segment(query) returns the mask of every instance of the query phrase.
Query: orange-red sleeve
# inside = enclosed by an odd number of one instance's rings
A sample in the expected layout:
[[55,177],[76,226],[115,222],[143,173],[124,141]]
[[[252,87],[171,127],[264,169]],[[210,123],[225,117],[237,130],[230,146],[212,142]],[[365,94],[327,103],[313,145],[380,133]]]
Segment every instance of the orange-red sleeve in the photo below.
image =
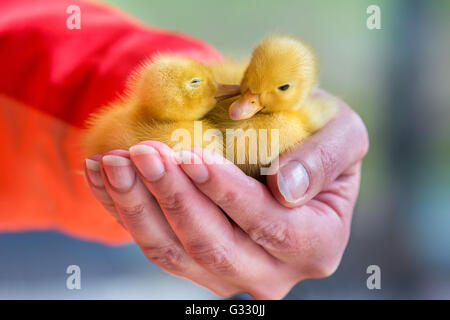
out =
[[[95,200],[88,189],[82,173],[82,156],[79,145],[81,129],[87,116],[96,109],[113,100],[123,91],[126,78],[139,62],[159,52],[176,54],[191,57],[203,61],[220,59],[220,54],[207,44],[182,34],[146,26],[116,9],[97,2],[67,0],[0,0],[0,143],[3,154],[0,158],[0,232],[11,231],[57,229],[74,236],[112,244],[127,241],[129,237]],[[73,13],[67,8],[75,4],[80,10],[80,29],[69,29],[66,22]]]

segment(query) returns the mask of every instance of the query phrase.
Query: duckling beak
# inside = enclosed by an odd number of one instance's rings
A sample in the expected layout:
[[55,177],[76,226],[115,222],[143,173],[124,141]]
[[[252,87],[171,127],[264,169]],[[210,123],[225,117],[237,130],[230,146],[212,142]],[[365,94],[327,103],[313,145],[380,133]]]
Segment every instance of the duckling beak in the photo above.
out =
[[236,96],[240,94],[240,85],[236,85],[224,84],[218,83],[217,86],[217,92],[214,98],[218,101],[227,99]]
[[261,105],[259,95],[251,93],[249,90],[243,96],[231,104],[229,111],[229,115],[232,120],[241,120],[250,118],[264,107]]

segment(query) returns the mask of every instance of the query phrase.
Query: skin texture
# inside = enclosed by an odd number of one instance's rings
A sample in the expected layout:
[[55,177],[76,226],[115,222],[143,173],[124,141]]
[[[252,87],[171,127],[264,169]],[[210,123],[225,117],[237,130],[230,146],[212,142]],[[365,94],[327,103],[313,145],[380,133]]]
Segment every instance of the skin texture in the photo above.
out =
[[[111,160],[100,155],[90,158],[100,163],[100,171],[86,169],[90,186],[95,196],[114,217],[128,230],[149,260],[172,274],[189,279],[211,290],[218,295],[225,297],[241,292],[247,292],[257,299],[279,299],[285,296],[293,286],[304,279],[326,277],[332,274],[338,266],[349,237],[352,214],[359,190],[361,162],[369,147],[367,131],[359,116],[347,106],[322,91],[317,91],[313,96],[334,99],[340,106],[338,114],[319,131],[314,134],[294,150],[280,156],[280,167],[293,159],[303,164],[309,177],[309,186],[304,196],[294,203],[287,202],[278,190],[276,175],[267,177],[267,186],[246,175],[231,162],[211,163],[219,155],[199,149],[192,150],[200,161],[190,164],[174,162],[174,151],[158,141],[146,141],[139,144],[154,147],[155,154],[140,154],[133,151],[115,150],[107,154],[121,157],[119,162],[127,165],[120,167],[111,165]],[[158,158],[164,163],[158,165]]]

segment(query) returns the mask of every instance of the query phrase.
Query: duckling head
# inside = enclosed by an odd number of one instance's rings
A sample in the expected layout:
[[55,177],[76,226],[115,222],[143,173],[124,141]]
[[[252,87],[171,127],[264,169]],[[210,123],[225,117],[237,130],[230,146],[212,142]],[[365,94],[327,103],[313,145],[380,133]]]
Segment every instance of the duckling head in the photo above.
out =
[[317,65],[316,56],[310,48],[298,39],[292,36],[273,36],[267,38],[254,49],[252,56],[241,83],[241,97],[232,104],[229,109],[230,118],[234,120],[248,119],[258,112],[265,113],[271,113],[281,111],[294,110],[300,107],[300,103],[310,92],[316,82],[317,74]]
[[212,72],[208,67],[197,61],[185,58],[177,57],[165,57],[161,56],[150,62],[145,64],[136,74],[130,86],[136,100],[136,104],[146,117],[158,120],[196,120],[201,118],[215,106],[218,101],[240,94],[239,85],[227,85],[216,83],[213,76]]

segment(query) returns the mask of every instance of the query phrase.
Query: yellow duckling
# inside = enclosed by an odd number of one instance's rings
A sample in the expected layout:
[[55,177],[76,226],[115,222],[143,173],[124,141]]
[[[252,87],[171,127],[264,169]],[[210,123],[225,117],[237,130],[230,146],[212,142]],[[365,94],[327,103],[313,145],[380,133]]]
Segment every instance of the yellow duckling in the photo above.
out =
[[[146,63],[130,78],[127,88],[128,93],[126,97],[117,103],[107,107],[90,117],[84,140],[86,155],[101,154],[114,149],[127,149],[138,142],[146,140],[158,140],[172,147],[179,143],[172,138],[173,132],[177,129],[186,129],[193,137],[194,121],[200,119],[216,105],[217,101],[239,94],[239,86],[218,84],[210,68],[197,61],[185,58],[160,56],[154,60]],[[202,130],[207,130],[210,126],[207,120],[202,120]]]
[[[317,80],[317,59],[312,50],[300,40],[291,36],[275,36],[267,38],[253,50],[252,56],[241,83],[241,97],[230,104],[230,100],[225,101],[207,116],[211,121],[222,128],[223,133],[226,137],[226,157],[235,163],[250,176],[258,177],[260,173],[260,166],[267,165],[281,153],[295,146],[321,127],[335,115],[337,108],[334,104],[323,99],[313,98],[309,96]],[[227,112],[226,105],[230,105],[228,110],[231,120],[224,121]]]

